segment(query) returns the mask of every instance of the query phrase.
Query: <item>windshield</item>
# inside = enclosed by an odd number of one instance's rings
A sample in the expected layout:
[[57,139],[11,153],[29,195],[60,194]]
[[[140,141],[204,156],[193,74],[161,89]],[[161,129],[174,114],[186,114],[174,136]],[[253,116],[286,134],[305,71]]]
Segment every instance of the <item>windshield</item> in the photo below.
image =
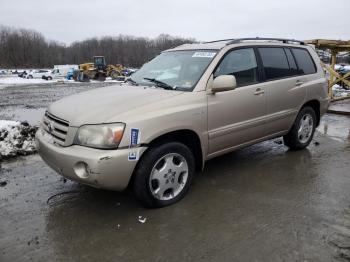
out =
[[207,67],[217,53],[215,50],[208,50],[204,51],[200,50],[190,50],[186,51],[175,51],[165,52],[156,57],[148,63],[144,64],[142,68],[136,72],[131,76],[131,80],[137,84],[162,87],[168,89],[182,90],[187,91],[192,91]]

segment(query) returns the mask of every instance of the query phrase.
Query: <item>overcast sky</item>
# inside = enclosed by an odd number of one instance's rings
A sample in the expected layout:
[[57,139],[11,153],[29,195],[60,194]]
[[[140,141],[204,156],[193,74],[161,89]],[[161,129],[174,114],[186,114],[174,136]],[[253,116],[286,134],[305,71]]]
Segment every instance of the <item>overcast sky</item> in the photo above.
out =
[[257,0],[218,0],[214,1],[204,0],[175,0],[171,1],[163,0],[128,0],[124,1],[112,0],[30,0],[0,0],[0,24],[8,26],[19,27],[34,29],[44,34],[46,38],[68,43],[78,40],[98,36],[125,34],[137,36],[155,37],[162,33],[185,37],[192,37],[198,40],[212,40],[226,38],[263,36],[268,37],[280,37],[301,39],[320,38],[350,40],[349,12],[350,8],[350,0]]

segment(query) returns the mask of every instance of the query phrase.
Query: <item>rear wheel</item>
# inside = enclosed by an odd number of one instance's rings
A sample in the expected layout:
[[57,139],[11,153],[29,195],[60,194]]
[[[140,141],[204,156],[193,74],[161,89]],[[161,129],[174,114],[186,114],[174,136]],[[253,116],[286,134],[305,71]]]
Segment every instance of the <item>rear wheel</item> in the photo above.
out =
[[291,129],[288,134],[283,137],[285,146],[286,145],[292,150],[299,150],[303,149],[309,145],[313,137],[315,131],[316,125],[316,114],[313,108],[307,106],[302,108],[299,113]]
[[195,163],[194,158],[189,148],[182,143],[174,142],[170,142],[150,149],[145,154],[140,161],[135,172],[134,187],[134,192],[138,200],[145,206],[151,208],[163,207],[175,203],[184,197],[190,186],[195,170]]

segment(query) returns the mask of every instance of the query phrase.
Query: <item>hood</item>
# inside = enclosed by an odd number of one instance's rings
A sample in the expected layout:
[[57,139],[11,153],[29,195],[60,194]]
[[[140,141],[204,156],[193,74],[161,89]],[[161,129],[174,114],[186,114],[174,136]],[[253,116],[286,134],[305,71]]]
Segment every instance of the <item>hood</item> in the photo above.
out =
[[100,88],[66,97],[51,104],[48,109],[50,113],[60,118],[69,122],[70,126],[78,127],[84,124],[97,124],[114,122],[119,115],[147,104],[153,103],[167,99],[184,93],[180,91],[166,90],[158,88],[143,87],[137,86],[118,86],[112,86]]

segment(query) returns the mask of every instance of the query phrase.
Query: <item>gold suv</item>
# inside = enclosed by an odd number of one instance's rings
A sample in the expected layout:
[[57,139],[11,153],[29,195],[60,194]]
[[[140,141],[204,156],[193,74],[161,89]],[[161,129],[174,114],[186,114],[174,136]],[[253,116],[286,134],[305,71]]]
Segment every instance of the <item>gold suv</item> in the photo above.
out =
[[299,150],[308,146],[322,115],[326,112],[329,102],[327,94],[327,83],[318,57],[313,48],[300,41],[284,39],[257,38],[222,40],[196,44],[186,44],[163,52],[145,65],[122,84],[93,90],[64,98],[50,105],[46,112],[41,126],[36,135],[38,151],[46,163],[60,174],[72,180],[96,187],[114,190],[123,190],[129,185],[133,188],[136,196],[142,204],[148,207],[162,207],[176,202],[183,198],[190,186],[196,171],[203,169],[205,162],[209,159],[258,142],[277,137],[283,136],[285,145],[292,150]]

